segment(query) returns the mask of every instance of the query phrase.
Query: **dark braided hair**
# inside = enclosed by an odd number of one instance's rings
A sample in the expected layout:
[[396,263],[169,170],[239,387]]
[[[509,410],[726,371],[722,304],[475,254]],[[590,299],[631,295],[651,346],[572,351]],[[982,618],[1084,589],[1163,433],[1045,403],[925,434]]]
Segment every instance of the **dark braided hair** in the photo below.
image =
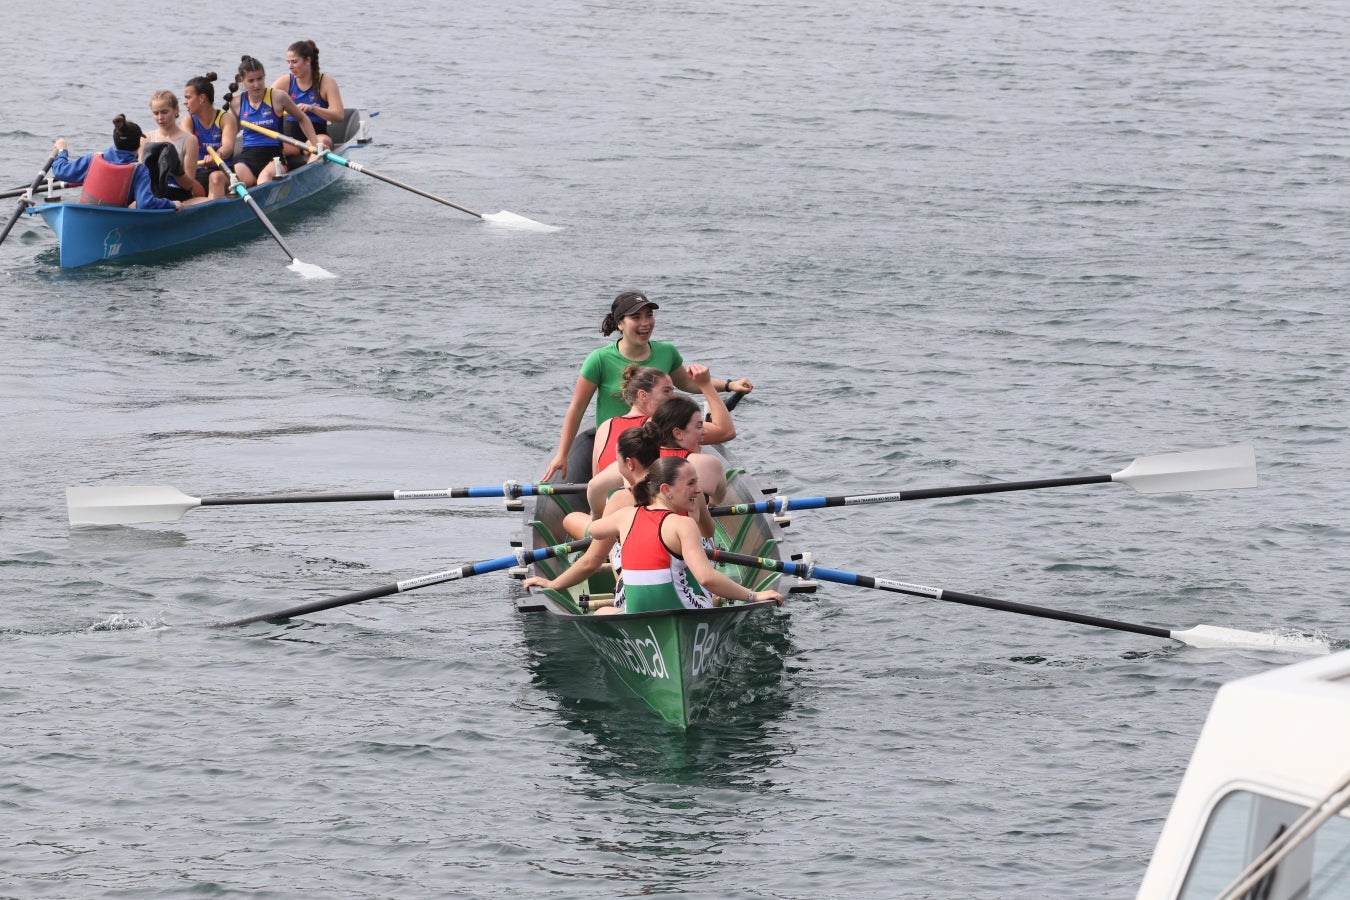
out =
[[242,55],[235,81],[231,82],[227,92],[224,97],[224,107],[228,108],[235,93],[239,88],[245,74],[255,72],[265,72],[263,64],[255,58],[248,55]]

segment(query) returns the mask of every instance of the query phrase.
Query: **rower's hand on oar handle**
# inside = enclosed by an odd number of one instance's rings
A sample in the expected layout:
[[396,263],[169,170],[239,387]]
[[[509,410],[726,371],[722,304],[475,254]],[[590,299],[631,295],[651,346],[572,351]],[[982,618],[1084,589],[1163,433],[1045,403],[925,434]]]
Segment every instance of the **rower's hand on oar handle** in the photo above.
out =
[[53,145],[52,153],[55,154],[67,149],[67,143],[63,137],[58,137]]

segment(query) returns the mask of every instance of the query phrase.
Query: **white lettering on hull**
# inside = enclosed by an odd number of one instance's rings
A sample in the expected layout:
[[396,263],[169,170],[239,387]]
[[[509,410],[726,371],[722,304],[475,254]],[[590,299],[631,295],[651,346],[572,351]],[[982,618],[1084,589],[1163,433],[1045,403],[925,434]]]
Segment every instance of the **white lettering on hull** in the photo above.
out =
[[668,679],[669,671],[658,641],[652,629],[648,626],[648,637],[644,638],[625,635],[602,635],[586,630],[585,635],[599,653],[615,666],[647,677]]

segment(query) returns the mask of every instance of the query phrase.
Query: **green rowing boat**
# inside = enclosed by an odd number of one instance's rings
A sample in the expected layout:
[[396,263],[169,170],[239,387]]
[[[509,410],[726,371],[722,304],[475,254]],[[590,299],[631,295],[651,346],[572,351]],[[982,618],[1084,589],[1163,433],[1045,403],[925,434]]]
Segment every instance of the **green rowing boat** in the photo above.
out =
[[[613,599],[614,577],[607,566],[581,584],[567,591],[540,590],[520,596],[516,604],[521,612],[545,614],[576,629],[623,684],[669,723],[683,729],[706,716],[719,688],[732,674],[732,649],[744,624],[753,618],[769,616],[776,605],[771,601],[727,604],[709,609],[689,609],[633,614],[595,615],[592,611]],[[789,560],[780,524],[772,515],[760,513],[719,518],[715,540],[719,548],[766,558]],[[544,495],[523,498],[525,532],[522,546],[532,550],[568,541],[561,522],[566,514],[585,507],[585,495]],[[812,591],[815,584],[748,566],[719,566],[731,579],[757,590],[775,589],[783,593]],[[725,503],[752,503],[774,493],[772,489],[762,489],[723,447],[707,447],[704,452],[720,453],[727,468],[728,490]],[[534,563],[538,575],[555,579],[579,554]]]

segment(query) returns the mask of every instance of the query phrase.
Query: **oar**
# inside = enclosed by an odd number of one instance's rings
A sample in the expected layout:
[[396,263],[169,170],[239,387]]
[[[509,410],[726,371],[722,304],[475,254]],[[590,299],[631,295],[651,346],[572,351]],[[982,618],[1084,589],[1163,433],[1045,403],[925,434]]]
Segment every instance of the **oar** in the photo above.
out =
[[590,545],[592,539],[586,538],[576,542],[551,546],[530,551],[519,550],[514,554],[480,562],[465,565],[461,567],[401,581],[379,587],[304,604],[275,612],[256,615],[211,626],[219,628],[245,625],[263,621],[277,621],[367,600],[412,590],[444,582],[505,569],[517,565],[526,565],[553,557],[583,551]]
[[[14,188],[0,192],[0,199],[9,199],[23,196],[31,198],[32,193],[36,191],[42,180],[41,176],[32,186]],[[53,181],[48,187],[48,192],[52,192],[76,186],[63,181]]]
[[228,172],[231,188],[249,207],[291,260],[288,268],[307,278],[335,278],[333,274],[316,265],[302,262],[295,255],[287,246],[279,233],[262,210],[260,206],[239,180],[233,169],[227,167],[214,148],[208,145],[207,149],[212,158],[222,170]]
[[1105,483],[1123,483],[1142,493],[1156,493],[1248,488],[1257,486],[1254,447],[1242,444],[1228,447],[1171,453],[1138,458],[1127,467],[1117,473],[1015,482],[1006,482],[872,494],[769,500],[754,503],[711,507],[710,512],[715,516],[738,515],[913,500]]
[[30,203],[32,192],[36,190],[38,186],[54,162],[59,151],[53,149],[43,166],[21,198],[15,210],[11,215],[0,235],[0,243],[6,238],[19,218]]
[[486,214],[468,208],[436,195],[371,170],[340,155],[259,125],[241,120],[241,125],[286,143],[337,164],[432,200],[496,225],[539,231],[557,231],[558,227],[545,224],[508,211]]
[[1328,642],[1304,637],[1291,637],[1251,632],[1201,624],[1186,630],[1173,630],[1046,608],[820,567],[813,564],[803,564],[754,557],[718,549],[710,555],[716,561],[776,571],[807,579],[816,579],[1038,617],[1174,640],[1199,648],[1274,648],[1311,653],[1329,652]]
[[66,488],[70,526],[130,524],[175,521],[194,508],[208,506],[382,501],[399,500],[511,497],[586,493],[587,484],[519,484],[508,482],[504,485],[418,490],[406,490],[280,495],[192,497],[171,486],[73,486]]

